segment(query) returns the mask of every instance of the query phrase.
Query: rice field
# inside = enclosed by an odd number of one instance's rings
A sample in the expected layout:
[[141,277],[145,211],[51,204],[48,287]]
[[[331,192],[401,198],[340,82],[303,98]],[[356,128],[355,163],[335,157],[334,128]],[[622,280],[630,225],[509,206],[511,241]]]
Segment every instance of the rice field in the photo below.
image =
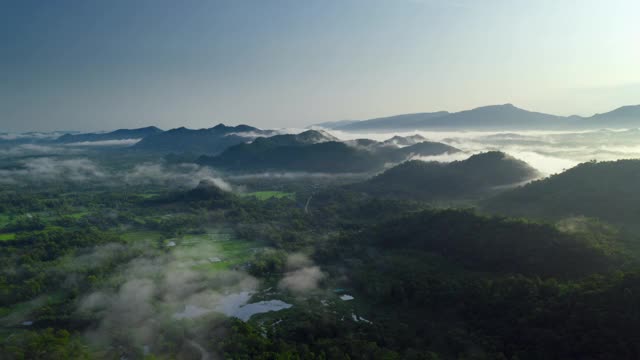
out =
[[141,231],[128,231],[121,234],[120,235],[122,239],[128,242],[142,241],[147,240],[155,241],[160,240],[163,236],[161,232],[155,231],[139,230]]
[[241,266],[249,260],[255,252],[264,247],[259,243],[237,239],[232,232],[224,230],[210,230],[204,234],[190,234],[170,240],[176,244],[174,250],[178,254],[194,262],[197,269],[216,271],[228,269]]
[[255,197],[256,199],[264,201],[272,198],[276,198],[281,199],[279,198],[295,199],[295,193],[276,191],[257,191],[259,192],[254,192],[245,194],[244,196],[249,197]]

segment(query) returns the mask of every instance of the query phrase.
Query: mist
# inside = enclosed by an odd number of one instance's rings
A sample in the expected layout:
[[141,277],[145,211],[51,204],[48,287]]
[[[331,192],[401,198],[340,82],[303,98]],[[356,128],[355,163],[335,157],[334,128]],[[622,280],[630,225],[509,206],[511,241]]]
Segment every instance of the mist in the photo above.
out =
[[[148,248],[141,255],[122,265],[113,277],[113,281],[120,285],[97,290],[83,297],[77,307],[77,316],[98,318],[97,326],[86,331],[85,336],[97,346],[112,346],[120,344],[129,348],[145,349],[145,352],[157,353],[161,344],[160,340],[168,325],[181,319],[176,314],[189,306],[207,309],[216,309],[223,305],[227,294],[254,291],[259,284],[257,280],[249,275],[240,271],[211,272],[195,270],[201,263],[196,255],[207,256],[219,255],[213,247],[205,243],[183,249],[179,247],[167,252],[154,248],[152,243],[147,243]],[[187,339],[197,343],[204,340],[204,334],[200,334],[197,327],[192,327],[187,335]],[[103,253],[112,251],[113,244],[105,248],[97,248],[88,256],[101,258]],[[209,310],[196,315],[201,316],[215,311]],[[199,350],[204,348],[200,346],[193,346]],[[82,257],[75,261],[85,261]],[[192,346],[188,343],[184,346]]]
[[87,141],[71,143],[65,144],[65,146],[90,147],[96,147],[119,146],[130,146],[135,144],[142,139],[123,139],[121,140],[111,140],[91,141]]
[[226,181],[215,171],[209,167],[205,167],[194,164],[179,164],[172,167],[162,163],[144,163],[136,165],[131,170],[122,174],[122,178],[125,183],[132,185],[160,185],[172,187],[183,187],[192,188],[196,186],[203,180],[209,181],[224,191],[232,191],[234,187]]
[[498,150],[524,161],[545,175],[556,174],[573,167],[580,163],[593,160],[606,161],[636,158],[640,158],[640,146],[636,145],[637,130],[611,130],[604,129],[587,131],[520,131],[498,132],[470,131],[424,131],[356,133],[334,130],[325,130],[337,137],[344,140],[352,140],[362,138],[367,138],[379,141],[383,141],[395,136],[408,136],[417,134],[424,137],[429,141],[441,142],[460,149],[460,153],[411,158],[426,161],[434,161],[445,162],[464,160],[472,155],[487,151]]
[[288,256],[287,261],[287,271],[284,276],[279,282],[278,287],[281,289],[290,291],[295,294],[300,295],[316,289],[318,288],[320,282],[325,276],[318,266],[315,265],[312,260],[305,255],[300,253],[293,253]]
[[[98,161],[85,157],[57,157],[45,156],[17,160],[11,168],[0,169],[0,184],[27,186],[34,183],[58,182],[81,183],[91,183],[106,186],[120,186],[124,185],[139,186],[150,185],[163,186],[169,188],[194,188],[203,180],[209,181],[224,191],[239,191],[223,179],[221,175],[211,168],[188,163],[173,165],[168,165],[163,162],[143,162],[127,169],[115,169],[102,164]],[[29,145],[29,150],[33,151],[34,146],[37,151],[51,155],[50,152],[58,149],[34,145]]]

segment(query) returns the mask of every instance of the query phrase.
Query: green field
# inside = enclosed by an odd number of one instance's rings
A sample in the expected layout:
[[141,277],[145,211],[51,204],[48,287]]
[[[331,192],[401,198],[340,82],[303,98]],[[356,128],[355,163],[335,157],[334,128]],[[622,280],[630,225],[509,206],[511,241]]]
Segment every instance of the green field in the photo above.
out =
[[190,234],[171,240],[176,243],[174,251],[178,256],[195,262],[198,269],[214,271],[228,269],[246,262],[250,259],[256,249],[260,249],[264,246],[258,242],[246,241],[235,238],[230,231],[209,230],[206,234]]
[[[160,246],[170,249],[176,260],[194,264],[196,269],[214,271],[227,269],[248,262],[256,250],[264,247],[264,245],[256,242],[237,239],[231,231],[214,229],[209,229],[206,233],[198,234],[187,234],[169,238],[157,231],[145,231],[139,230],[120,233],[121,238],[127,242],[148,241],[162,241]],[[176,245],[168,246],[171,242]]]
[[6,241],[15,239],[16,234],[14,233],[1,233],[0,236],[0,241]]
[[121,238],[127,242],[131,242],[147,240],[160,240],[163,236],[161,232],[155,231],[129,231],[121,234]]
[[149,199],[154,198],[158,196],[158,193],[141,193],[137,194],[140,198],[145,199]]
[[271,198],[278,198],[278,199],[282,198],[295,199],[295,193],[286,192],[278,191],[259,191],[257,192],[253,192],[245,194],[244,196],[257,198],[259,200],[267,200]]
[[79,219],[89,214],[89,212],[87,211],[80,211],[78,212],[72,213],[65,215],[75,219]]

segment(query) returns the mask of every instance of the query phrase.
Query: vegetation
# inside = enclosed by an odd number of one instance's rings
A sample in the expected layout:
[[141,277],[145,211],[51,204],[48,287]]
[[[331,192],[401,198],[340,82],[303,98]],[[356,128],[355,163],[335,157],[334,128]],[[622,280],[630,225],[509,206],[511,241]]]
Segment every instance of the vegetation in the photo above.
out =
[[193,130],[182,127],[154,134],[145,138],[133,146],[133,149],[137,151],[165,153],[217,154],[231,146],[243,143],[248,139],[240,133],[246,133],[250,138],[256,135],[251,134],[272,135],[272,131],[258,129],[247,125],[229,126],[223,124],[219,124],[211,128]]
[[484,194],[498,187],[522,182],[533,178],[538,175],[537,171],[522,161],[513,158],[503,153],[494,151],[475,155],[464,161],[455,161],[451,163],[427,162],[415,160],[406,162],[392,168],[362,183],[354,184],[348,188],[377,196],[392,197],[407,199],[440,200],[444,199],[448,200],[475,197]]
[[245,196],[252,197],[254,197],[259,200],[267,200],[273,198],[285,198],[294,199],[296,194],[278,191],[255,191],[257,192],[253,192],[245,194]]
[[[0,185],[0,352],[6,359],[109,359],[125,357],[132,359],[197,359],[209,356],[232,359],[581,359],[636,358],[639,354],[640,313],[636,310],[640,292],[639,246],[599,209],[584,214],[601,218],[566,216],[574,212],[551,211],[546,220],[484,215],[473,209],[432,209],[433,199],[456,197],[458,190],[473,198],[486,192],[475,191],[531,177],[531,169],[501,153],[488,153],[448,165],[407,162],[363,184],[389,184],[388,192],[352,191],[362,185],[344,186],[342,177],[318,180],[251,178],[240,184],[246,192],[224,191],[209,173],[198,183],[183,187],[150,182],[142,185],[90,181],[73,183],[55,178],[36,187]],[[491,205],[532,188],[540,192],[563,178],[553,177],[489,200]],[[134,158],[119,162],[102,162],[122,171],[135,164]],[[575,170],[579,173],[597,165],[589,163]],[[247,315],[252,306],[266,308],[276,306]]]
[[453,147],[440,143],[423,142],[402,148],[383,143],[367,140],[366,146],[356,145],[338,141],[334,138],[312,129],[301,134],[295,135],[282,135],[258,139],[254,142],[241,144],[231,147],[217,157],[203,156],[198,160],[199,164],[214,166],[222,169],[242,172],[263,171],[285,171],[331,173],[354,173],[375,171],[381,169],[388,163],[397,163],[405,160],[412,155],[435,155],[459,151]]
[[501,194],[484,202],[484,207],[493,212],[497,212],[513,216],[525,216],[548,219],[559,219],[567,217],[583,216],[598,218],[607,222],[615,224],[635,227],[640,209],[640,193],[637,189],[636,183],[640,177],[640,160],[619,160],[611,162],[589,162],[581,164],[565,172],[531,183],[519,188]]

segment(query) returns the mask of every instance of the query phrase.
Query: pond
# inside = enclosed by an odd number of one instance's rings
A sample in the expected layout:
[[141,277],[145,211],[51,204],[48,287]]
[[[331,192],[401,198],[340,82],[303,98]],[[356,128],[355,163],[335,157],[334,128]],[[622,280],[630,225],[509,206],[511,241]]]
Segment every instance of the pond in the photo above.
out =
[[274,311],[279,311],[294,306],[278,299],[262,301],[254,303],[248,303],[252,294],[247,291],[224,295],[214,306],[208,308],[187,304],[183,311],[174,313],[173,317],[176,319],[190,319],[199,317],[212,312],[217,312],[222,313],[230,317],[236,317],[244,321],[248,321],[253,315]]

